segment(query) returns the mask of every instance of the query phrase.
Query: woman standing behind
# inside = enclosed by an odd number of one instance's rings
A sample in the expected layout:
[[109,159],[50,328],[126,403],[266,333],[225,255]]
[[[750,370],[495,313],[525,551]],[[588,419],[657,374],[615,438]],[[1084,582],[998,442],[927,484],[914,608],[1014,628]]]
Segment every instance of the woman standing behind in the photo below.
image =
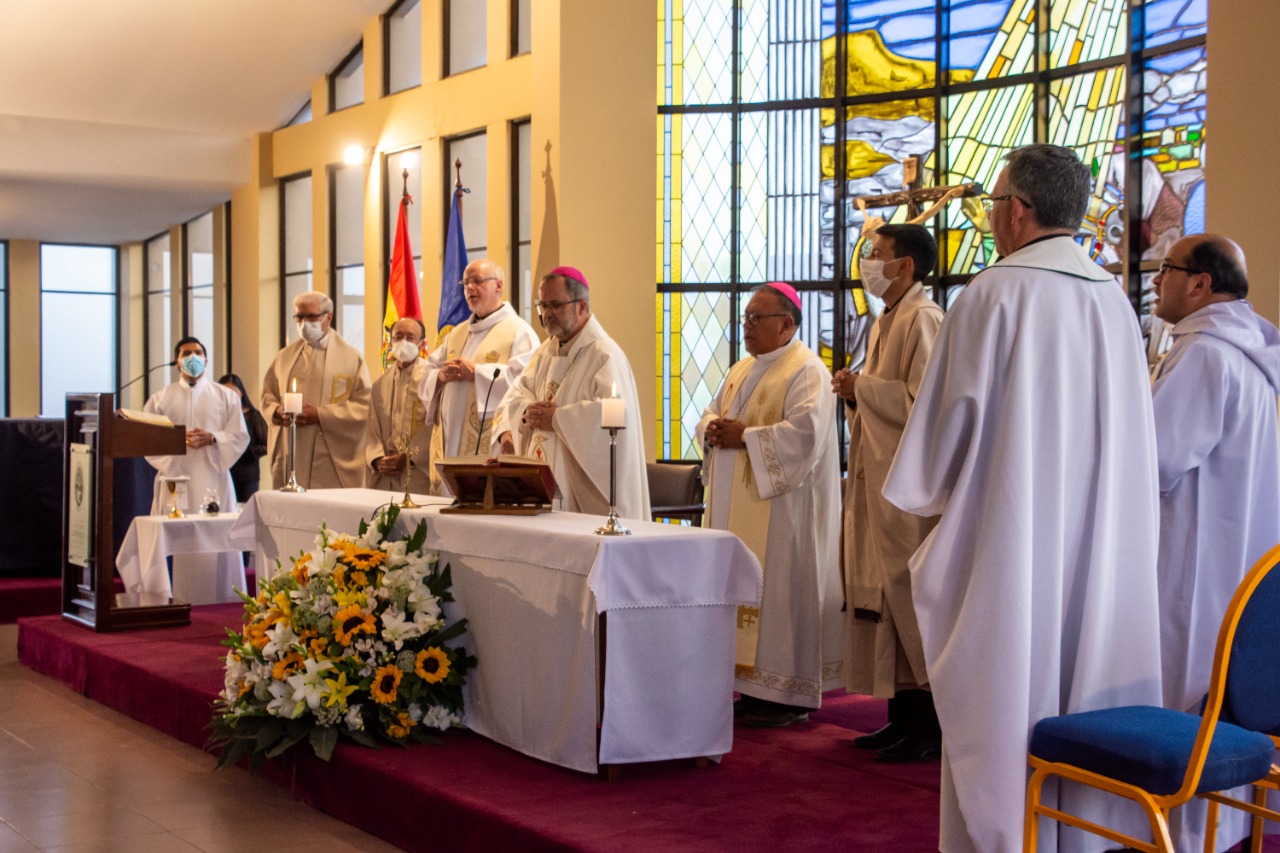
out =
[[243,504],[260,488],[260,466],[258,461],[267,452],[267,427],[264,417],[252,403],[239,376],[230,372],[219,379],[219,383],[235,391],[239,394],[246,427],[250,437],[249,444],[239,459],[232,465],[230,472],[235,488],[237,502]]

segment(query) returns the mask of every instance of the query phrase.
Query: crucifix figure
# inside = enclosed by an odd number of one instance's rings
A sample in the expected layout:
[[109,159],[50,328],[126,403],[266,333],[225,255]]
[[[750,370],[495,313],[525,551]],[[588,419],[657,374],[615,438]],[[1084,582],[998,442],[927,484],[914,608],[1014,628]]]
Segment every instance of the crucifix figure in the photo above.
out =
[[[907,205],[908,224],[922,224],[938,214],[951,201],[957,198],[979,197],[984,193],[980,183],[973,182],[950,186],[924,187],[921,160],[917,155],[903,159],[903,187],[901,191],[877,195],[854,197],[854,202],[865,218],[860,234],[865,238],[885,223],[880,217],[866,215],[867,208],[874,208]],[[922,211],[922,204],[932,202],[931,206]]]

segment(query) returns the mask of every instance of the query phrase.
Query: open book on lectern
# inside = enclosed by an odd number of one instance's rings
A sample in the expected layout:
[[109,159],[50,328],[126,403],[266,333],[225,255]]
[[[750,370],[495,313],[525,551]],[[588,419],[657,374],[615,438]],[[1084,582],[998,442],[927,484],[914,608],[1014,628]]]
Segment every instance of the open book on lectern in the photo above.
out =
[[511,455],[503,455],[496,458],[481,456],[452,457],[435,463],[437,470],[455,497],[454,503],[440,511],[447,513],[536,514],[550,510],[557,488],[554,475],[549,465],[526,457]]

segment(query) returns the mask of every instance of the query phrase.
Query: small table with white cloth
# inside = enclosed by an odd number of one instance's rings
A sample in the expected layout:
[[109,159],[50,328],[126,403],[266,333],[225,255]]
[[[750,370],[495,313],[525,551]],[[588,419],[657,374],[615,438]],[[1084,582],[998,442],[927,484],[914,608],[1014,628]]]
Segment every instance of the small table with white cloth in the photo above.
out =
[[[732,749],[732,699],[737,609],[759,601],[762,577],[758,561],[737,537],[727,532],[625,520],[633,536],[595,536],[603,518],[559,511],[535,516],[439,514],[446,500],[413,496],[426,507],[402,510],[396,528],[406,535],[424,518],[429,523],[426,544],[451,566],[455,603],[445,606],[448,619],[468,618],[465,646],[479,659],[465,686],[465,725],[479,734],[542,760],[585,772],[596,772],[599,766],[692,757],[718,757]],[[337,532],[354,534],[360,521],[394,498],[385,491],[347,489],[291,493],[259,491],[245,508],[230,537],[240,547],[258,546],[258,576],[270,577],[277,559],[287,561],[314,547],[320,522]]]
[[[194,514],[178,519],[155,515],[136,516],[131,523],[116,558],[116,567],[128,593],[149,593],[194,604],[207,604],[237,600],[234,590],[247,588],[241,549],[230,544],[229,533],[239,517],[239,513],[215,514]],[[172,556],[174,560],[173,580],[171,585],[167,558]]]

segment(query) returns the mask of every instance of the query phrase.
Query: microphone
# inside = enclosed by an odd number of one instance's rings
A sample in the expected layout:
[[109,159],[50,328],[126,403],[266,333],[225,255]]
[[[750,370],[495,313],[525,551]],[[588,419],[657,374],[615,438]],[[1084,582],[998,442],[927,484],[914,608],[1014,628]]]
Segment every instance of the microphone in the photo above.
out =
[[144,378],[156,370],[167,367],[172,367],[177,365],[177,360],[175,359],[168,362],[162,363],[149,368],[143,373],[118,388],[116,393],[117,399],[121,392],[132,385]]
[[478,455],[480,444],[483,434],[485,417],[487,413],[487,406],[495,383],[500,374],[500,368],[495,367],[492,376],[491,381],[485,399],[481,414],[479,430],[474,455]]

